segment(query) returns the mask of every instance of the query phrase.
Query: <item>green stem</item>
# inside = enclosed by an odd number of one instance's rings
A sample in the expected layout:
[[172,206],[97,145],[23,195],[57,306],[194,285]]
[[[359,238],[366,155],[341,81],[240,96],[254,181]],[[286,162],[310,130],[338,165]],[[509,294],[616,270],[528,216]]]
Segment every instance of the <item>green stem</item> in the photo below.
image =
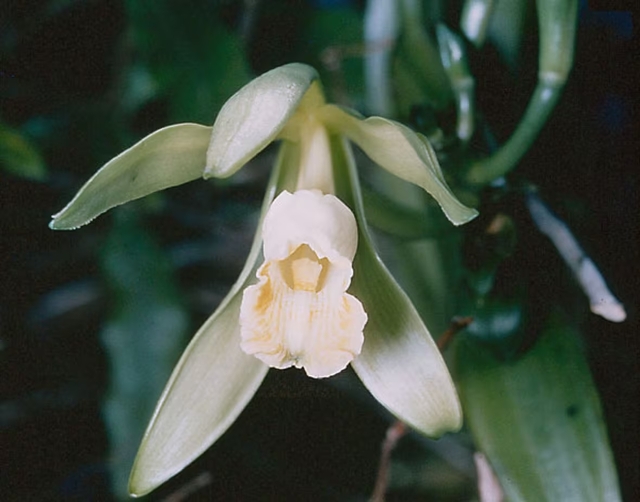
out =
[[551,79],[539,80],[539,81],[522,120],[515,131],[509,139],[496,153],[491,156],[472,163],[465,176],[465,181],[472,185],[485,185],[505,175],[514,168],[532,145],[555,106],[561,94],[564,82]]
[[505,175],[515,167],[533,143],[556,105],[573,63],[575,37],[577,14],[577,0],[537,0],[536,5],[537,9],[540,37],[540,46],[538,83],[523,118],[509,140],[492,156],[472,163],[465,174],[465,180],[472,185],[485,185]]
[[439,51],[423,25],[423,16],[422,3],[417,0],[404,0],[400,3],[401,25],[401,36],[399,40],[399,44],[412,68],[415,77],[422,83],[424,91],[433,107],[437,109],[442,109],[446,107],[453,97],[447,74],[440,59]]
[[391,58],[398,35],[399,29],[398,8],[391,0],[370,0],[367,4],[364,19],[364,35],[367,48],[364,61],[365,67],[366,102],[369,113],[389,117],[394,115],[394,105],[391,78]]
[[463,7],[460,20],[460,28],[470,42],[479,48],[483,45],[486,38],[490,19],[496,5],[496,0],[466,0]]

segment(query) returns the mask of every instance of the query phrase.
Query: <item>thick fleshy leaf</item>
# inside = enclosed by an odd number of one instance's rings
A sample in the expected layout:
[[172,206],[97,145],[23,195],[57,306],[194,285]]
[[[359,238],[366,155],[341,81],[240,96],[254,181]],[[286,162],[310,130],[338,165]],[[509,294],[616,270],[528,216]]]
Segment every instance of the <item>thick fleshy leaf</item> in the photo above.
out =
[[205,162],[205,154],[211,131],[210,127],[187,123],[170,126],[154,132],[123,152],[103,166],[94,176],[90,178],[65,208],[54,216],[50,224],[51,229],[74,229],[88,223],[101,214],[114,207],[157,191],[194,180],[202,176]]
[[544,330],[534,346],[518,360],[506,360],[495,356],[485,345],[469,338],[460,338],[455,345],[455,371],[467,422],[478,448],[486,454],[500,481],[507,500],[515,502],[533,501],[614,502],[621,500],[613,458],[596,389],[587,364],[579,334],[558,316]]
[[434,150],[425,138],[399,123],[379,117],[363,119],[334,105],[327,105],[320,111],[323,121],[335,132],[342,133],[355,143],[376,163],[396,176],[421,187],[436,199],[451,222],[458,225],[468,222],[478,214],[476,210],[465,206],[457,199],[445,181]]
[[254,156],[275,139],[298,108],[305,94],[318,77],[315,69],[303,64],[293,63],[279,67],[264,74],[250,82],[227,101],[215,121],[207,154],[205,177],[227,177],[232,175]]
[[[262,256],[261,221],[244,268],[238,280],[222,303],[196,334],[182,356],[162,394],[138,452],[130,477],[129,490],[132,495],[141,496],[151,491],[187,466],[215,442],[232,424],[255,393],[269,368],[257,359],[242,352],[240,345],[239,313],[244,289],[256,281],[255,274]],[[288,179],[278,166],[274,171],[261,209],[264,216],[279,187],[288,188]],[[281,166],[286,163],[287,149],[282,147],[277,165]]]
[[361,301],[369,318],[364,331],[365,339],[361,354],[352,362],[352,366],[364,384],[378,401],[400,419],[426,435],[434,437],[460,428],[462,423],[461,409],[453,383],[439,350],[410,300],[393,278],[376,254],[366,226],[358,181],[349,145],[334,135],[332,142],[336,179],[337,195],[354,209],[360,230],[359,246],[353,263],[354,273],[350,292]]

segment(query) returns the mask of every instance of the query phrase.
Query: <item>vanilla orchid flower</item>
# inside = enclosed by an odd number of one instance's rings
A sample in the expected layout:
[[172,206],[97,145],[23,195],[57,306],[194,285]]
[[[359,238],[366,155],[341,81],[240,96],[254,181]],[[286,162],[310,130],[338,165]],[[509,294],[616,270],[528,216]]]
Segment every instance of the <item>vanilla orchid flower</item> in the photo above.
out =
[[172,374],[144,436],[132,472],[129,489],[133,496],[148,493],[192,462],[227,430],[257,391],[269,368],[300,367],[311,377],[328,377],[350,365],[375,398],[396,416],[429,437],[459,429],[462,418],[457,394],[439,351],[416,310],[377,256],[366,224],[350,141],[358,145],[373,161],[396,176],[422,187],[436,199],[449,219],[456,225],[470,221],[477,213],[459,202],[448,187],[428,140],[398,123],[378,117],[364,119],[354,112],[326,103],[314,68],[291,63],[260,76],[239,91],[222,108],[212,128],[193,124],[179,124],[156,131],[106,164],[85,184],[71,202],[51,220],[51,229],[74,229],[116,205],[201,177],[230,177],[273,140],[281,140],[278,158],[267,189],[256,236],[242,273],[225,299],[195,335]]

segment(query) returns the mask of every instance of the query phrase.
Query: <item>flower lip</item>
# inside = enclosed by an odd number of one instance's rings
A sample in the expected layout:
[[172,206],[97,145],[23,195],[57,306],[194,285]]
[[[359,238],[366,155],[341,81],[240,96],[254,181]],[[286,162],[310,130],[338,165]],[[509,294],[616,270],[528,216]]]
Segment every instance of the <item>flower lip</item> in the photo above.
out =
[[284,190],[273,202],[264,221],[263,236],[265,261],[257,272],[258,284],[248,287],[244,292],[240,315],[241,335],[241,348],[272,367],[283,369],[293,366],[304,369],[308,375],[317,378],[330,376],[344,369],[360,352],[364,340],[363,329],[368,318],[360,301],[346,292],[353,273],[351,264],[357,245],[357,229],[354,215],[336,196],[323,194],[317,190],[299,190],[292,194]]

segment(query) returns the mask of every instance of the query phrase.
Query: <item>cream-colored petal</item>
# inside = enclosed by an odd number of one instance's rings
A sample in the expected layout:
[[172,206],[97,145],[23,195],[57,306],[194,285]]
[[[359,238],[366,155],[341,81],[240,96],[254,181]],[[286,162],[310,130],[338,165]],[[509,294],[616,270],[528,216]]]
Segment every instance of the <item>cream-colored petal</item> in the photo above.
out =
[[457,226],[469,221],[477,216],[477,211],[462,204],[453,193],[446,182],[434,150],[424,136],[414,132],[400,123],[379,117],[363,119],[354,112],[340,108],[334,105],[325,105],[316,113],[331,131],[344,135],[359,146],[372,160],[395,176],[421,187],[436,200],[449,220]]
[[360,352],[363,341],[363,330],[367,317],[361,303],[346,292],[352,273],[351,265],[346,259],[334,264],[326,258],[319,258],[308,245],[302,244],[297,250],[284,260],[267,261],[258,271],[259,283],[245,290],[240,315],[242,350],[255,356],[270,366],[281,369],[293,366],[304,369],[309,376],[317,378],[330,376],[343,370]]
[[67,230],[77,228],[90,222],[99,215],[112,208],[163,189],[183,184],[201,177],[203,173],[207,144],[211,128],[195,124],[185,123],[163,128],[149,135],[108,162],[89,179],[66,207],[52,217],[50,228]]
[[257,273],[259,283],[245,289],[240,316],[242,349],[273,367],[282,369],[292,366],[303,368],[311,377],[327,377],[344,369],[360,351],[363,341],[363,330],[367,317],[360,302],[346,292],[353,274],[351,262],[357,248],[357,228],[354,216],[346,205],[333,195],[324,195],[318,190],[300,190],[292,193],[284,191],[275,199],[265,217],[262,233],[265,261]]
[[323,194],[318,190],[299,190],[293,193],[286,191],[281,192],[271,206],[265,219],[263,228],[264,254],[267,261],[276,259],[280,260],[286,258],[302,244],[306,243],[321,258],[329,258],[332,262],[342,257],[351,263],[357,247],[357,228],[354,215],[345,204],[333,195]]
[[[304,105],[302,101],[315,101],[312,99],[302,100],[318,77],[317,73],[312,67],[297,63],[292,63],[272,70],[258,77],[241,89],[225,103],[214,123],[206,158],[205,178],[231,176],[249,160],[276,138],[299,107]],[[317,91],[312,93],[312,97],[316,98]]]
[[360,242],[353,262],[354,276],[351,290],[365,306],[369,317],[366,327],[365,341],[361,353],[352,363],[352,367],[375,398],[397,417],[428,436],[438,436],[448,431],[458,430],[462,424],[461,410],[456,391],[443,359],[429,332],[408,297],[395,281],[375,252],[365,221],[359,184],[352,152],[350,146],[343,137],[336,135],[331,140],[333,158],[336,174],[336,189],[341,198],[354,210],[360,232]]

